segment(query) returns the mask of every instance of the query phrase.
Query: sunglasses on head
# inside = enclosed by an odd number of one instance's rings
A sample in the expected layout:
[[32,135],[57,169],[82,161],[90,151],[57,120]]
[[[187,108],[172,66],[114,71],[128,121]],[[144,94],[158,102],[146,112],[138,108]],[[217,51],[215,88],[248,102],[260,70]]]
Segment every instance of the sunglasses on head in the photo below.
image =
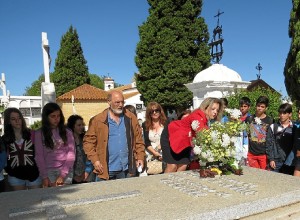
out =
[[150,114],[159,113],[161,113],[161,110],[159,109],[154,109],[150,111]]

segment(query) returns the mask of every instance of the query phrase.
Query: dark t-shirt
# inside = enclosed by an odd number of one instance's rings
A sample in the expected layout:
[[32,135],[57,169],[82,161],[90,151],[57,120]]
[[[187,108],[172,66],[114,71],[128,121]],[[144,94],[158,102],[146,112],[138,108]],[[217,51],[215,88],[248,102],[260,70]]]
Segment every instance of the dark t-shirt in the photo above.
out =
[[249,141],[249,152],[255,155],[262,155],[266,154],[266,139],[267,131],[270,126],[274,121],[271,117],[267,116],[265,118],[261,119],[260,118],[260,123],[255,120],[255,116],[256,115],[247,117],[245,121],[250,124],[249,125],[249,135],[248,133]]
[[8,174],[9,175],[24,180],[34,181],[35,180],[39,177],[39,172],[34,157],[35,156],[34,151],[34,146],[31,140],[26,140],[21,144],[21,148],[15,143],[11,143],[6,145],[8,157],[7,160],[7,165],[5,169]]

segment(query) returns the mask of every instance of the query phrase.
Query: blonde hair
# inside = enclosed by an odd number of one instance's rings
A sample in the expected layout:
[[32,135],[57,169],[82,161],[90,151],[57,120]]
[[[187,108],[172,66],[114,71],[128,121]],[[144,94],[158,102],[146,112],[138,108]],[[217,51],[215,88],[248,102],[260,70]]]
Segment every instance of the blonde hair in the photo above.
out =
[[212,108],[212,105],[215,103],[219,104],[219,111],[216,118],[217,121],[221,121],[221,119],[223,115],[224,105],[222,100],[218,98],[215,98],[209,97],[205,99],[204,99],[202,103],[200,105],[198,109],[202,110],[205,114],[207,109],[208,108]]

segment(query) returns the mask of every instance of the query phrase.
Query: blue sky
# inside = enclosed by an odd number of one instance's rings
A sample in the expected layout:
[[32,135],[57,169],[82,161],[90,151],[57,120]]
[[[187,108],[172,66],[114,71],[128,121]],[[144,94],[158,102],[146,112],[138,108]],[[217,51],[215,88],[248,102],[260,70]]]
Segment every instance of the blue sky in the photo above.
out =
[[[134,73],[138,71],[134,61],[136,46],[139,40],[138,27],[147,19],[149,6],[147,0],[112,0],[108,1],[102,0],[54,0],[50,1],[42,0],[23,1],[19,0],[0,0],[0,73],[5,73],[7,87],[11,95],[22,95],[27,87],[43,73],[43,64],[41,44],[41,32],[47,32],[52,60],[50,72],[53,71],[55,61],[60,45],[61,38],[72,24],[77,29],[84,54],[90,72],[101,76],[109,74],[119,84],[130,84]],[[287,0],[253,0],[249,1],[235,0],[204,0],[202,11],[200,16],[204,17],[211,34],[217,23],[217,19],[213,17],[219,9],[225,13],[220,18],[220,24],[223,28],[224,45],[224,55],[221,63],[238,72],[245,81],[256,79],[257,70],[255,68],[260,61],[262,67],[261,78],[286,96],[283,72],[285,61],[290,45],[290,40],[288,36],[288,24],[293,1]]]

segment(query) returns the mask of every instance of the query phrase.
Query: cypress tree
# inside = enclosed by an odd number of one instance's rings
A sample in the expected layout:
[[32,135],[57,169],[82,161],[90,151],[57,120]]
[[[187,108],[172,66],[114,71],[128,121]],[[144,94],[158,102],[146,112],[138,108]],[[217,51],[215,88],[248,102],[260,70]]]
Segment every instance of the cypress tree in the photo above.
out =
[[289,36],[291,40],[290,50],[287,56],[287,57],[284,70],[285,82],[286,90],[292,101],[297,101],[299,106],[300,96],[300,19],[299,21],[300,13],[300,4],[299,0],[293,0],[293,8],[291,9],[289,25]]
[[57,97],[85,83],[90,84],[90,81],[88,69],[87,62],[84,57],[83,52],[76,29],[70,26],[69,30],[62,37],[60,45],[60,50],[58,51],[53,74],[53,81],[55,85]]
[[204,20],[200,15],[202,8],[202,0],[147,0],[150,6],[148,19],[139,28],[140,42],[137,44],[135,62],[140,72],[136,76],[137,87],[145,104],[151,101],[156,101],[162,105],[167,110],[171,110],[175,109],[179,111],[192,105],[192,93],[183,85],[192,81],[197,73],[206,68],[210,65],[210,58],[208,42],[209,38],[208,28]]

